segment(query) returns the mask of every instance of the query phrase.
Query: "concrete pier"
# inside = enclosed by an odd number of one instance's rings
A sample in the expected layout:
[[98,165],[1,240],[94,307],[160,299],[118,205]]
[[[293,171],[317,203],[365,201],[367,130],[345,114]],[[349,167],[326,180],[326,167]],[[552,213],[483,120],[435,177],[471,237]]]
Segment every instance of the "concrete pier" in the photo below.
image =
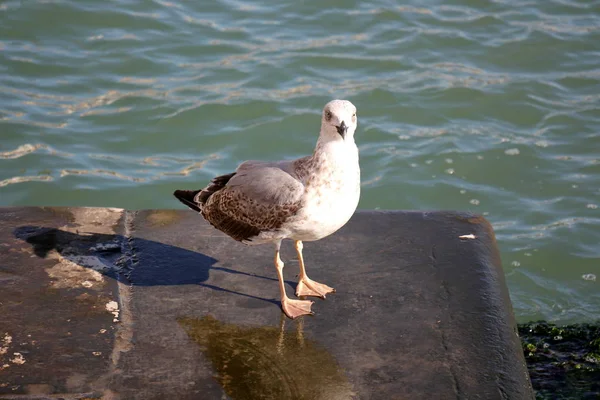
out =
[[[0,399],[517,399],[534,398],[522,353],[493,232],[486,220],[476,215],[446,212],[358,212],[342,230],[320,241],[305,243],[304,254],[309,276],[338,290],[312,306],[317,315],[292,321],[282,317],[272,247],[241,245],[216,230],[190,210],[156,210],[132,211],[103,208],[70,208],[18,207],[0,209]],[[281,248],[288,293],[292,298],[299,265],[290,242]]]

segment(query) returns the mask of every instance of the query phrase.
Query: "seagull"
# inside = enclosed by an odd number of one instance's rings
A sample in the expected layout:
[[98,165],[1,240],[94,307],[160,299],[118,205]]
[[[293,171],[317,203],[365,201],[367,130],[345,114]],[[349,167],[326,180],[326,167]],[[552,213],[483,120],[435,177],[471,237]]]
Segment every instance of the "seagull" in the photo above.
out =
[[299,159],[278,162],[246,161],[239,165],[235,172],[215,177],[205,188],[198,190],[176,190],[173,195],[185,205],[199,213],[214,227],[236,240],[249,245],[272,243],[275,248],[274,261],[278,277],[282,310],[291,319],[304,315],[314,314],[311,309],[312,301],[301,299],[290,299],[286,294],[283,275],[284,264],[280,257],[280,247],[283,239],[290,239],[294,241],[300,268],[299,279],[295,294],[299,297],[310,296],[325,298],[327,294],[335,292],[333,288],[310,279],[307,275],[302,252],[303,242],[319,240],[335,232],[347,223],[355,211],[360,197],[360,178],[359,155],[354,136],[357,125],[356,107],[348,100],[333,100],[326,104],[322,113],[320,133],[313,154]]

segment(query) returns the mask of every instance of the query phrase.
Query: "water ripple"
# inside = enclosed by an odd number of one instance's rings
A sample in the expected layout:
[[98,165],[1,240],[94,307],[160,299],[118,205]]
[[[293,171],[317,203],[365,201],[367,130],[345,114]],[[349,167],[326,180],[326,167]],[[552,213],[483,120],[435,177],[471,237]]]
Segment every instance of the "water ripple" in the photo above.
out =
[[45,175],[39,175],[37,176],[18,176],[6,179],[0,181],[0,188],[8,185],[29,182],[46,182],[54,180],[51,176]]
[[600,256],[598,229],[600,162],[597,128],[600,123],[600,13],[596,2],[530,0],[518,3],[506,0],[434,4],[412,1],[401,4],[385,0],[345,7],[341,4],[228,1],[218,2],[116,2],[58,0],[51,2],[5,2],[0,5],[0,136],[0,180],[2,204],[97,205],[136,208],[176,207],[168,194],[176,187],[197,187],[216,174],[230,171],[240,160],[287,158],[308,154],[312,149],[321,105],[331,98],[349,98],[359,107],[359,142],[363,175],[362,208],[460,209],[483,213],[494,223],[516,311],[520,318],[576,319],[599,314],[600,301],[580,286],[583,274],[598,274],[589,259]]

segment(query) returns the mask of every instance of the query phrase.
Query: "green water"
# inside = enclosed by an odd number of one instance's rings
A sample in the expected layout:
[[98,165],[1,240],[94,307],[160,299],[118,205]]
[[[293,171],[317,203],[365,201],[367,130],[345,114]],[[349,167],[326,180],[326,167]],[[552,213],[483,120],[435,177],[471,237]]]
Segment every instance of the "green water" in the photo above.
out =
[[600,2],[567,0],[491,1],[319,1],[297,2],[229,0],[212,2],[31,0],[0,2],[0,205],[110,206],[132,208],[181,208],[171,194],[173,189],[202,187],[214,174],[230,172],[242,160],[291,158],[311,153],[319,127],[321,107],[332,98],[347,98],[358,107],[359,125],[356,138],[360,148],[363,185],[360,209],[457,209],[483,213],[494,225],[516,314],[521,322],[541,318],[564,323],[597,319],[600,308]]

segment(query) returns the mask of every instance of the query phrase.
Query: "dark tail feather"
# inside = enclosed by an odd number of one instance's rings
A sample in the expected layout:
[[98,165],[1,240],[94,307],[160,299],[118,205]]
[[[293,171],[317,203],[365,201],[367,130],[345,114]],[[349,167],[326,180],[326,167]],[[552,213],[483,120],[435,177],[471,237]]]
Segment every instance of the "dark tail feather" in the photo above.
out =
[[229,174],[216,177],[212,179],[209,185],[205,188],[201,190],[196,200],[201,204],[205,204],[209,197],[216,192],[224,188],[229,181],[236,173],[235,172]]
[[231,173],[213,178],[207,187],[201,190],[175,190],[174,195],[177,199],[190,208],[198,212],[201,212],[201,208],[212,194],[224,188],[229,181],[236,173]]
[[192,190],[176,190],[173,194],[179,201],[193,210],[199,212],[201,212],[199,205],[195,200],[196,195],[201,191],[199,190],[194,191]]

